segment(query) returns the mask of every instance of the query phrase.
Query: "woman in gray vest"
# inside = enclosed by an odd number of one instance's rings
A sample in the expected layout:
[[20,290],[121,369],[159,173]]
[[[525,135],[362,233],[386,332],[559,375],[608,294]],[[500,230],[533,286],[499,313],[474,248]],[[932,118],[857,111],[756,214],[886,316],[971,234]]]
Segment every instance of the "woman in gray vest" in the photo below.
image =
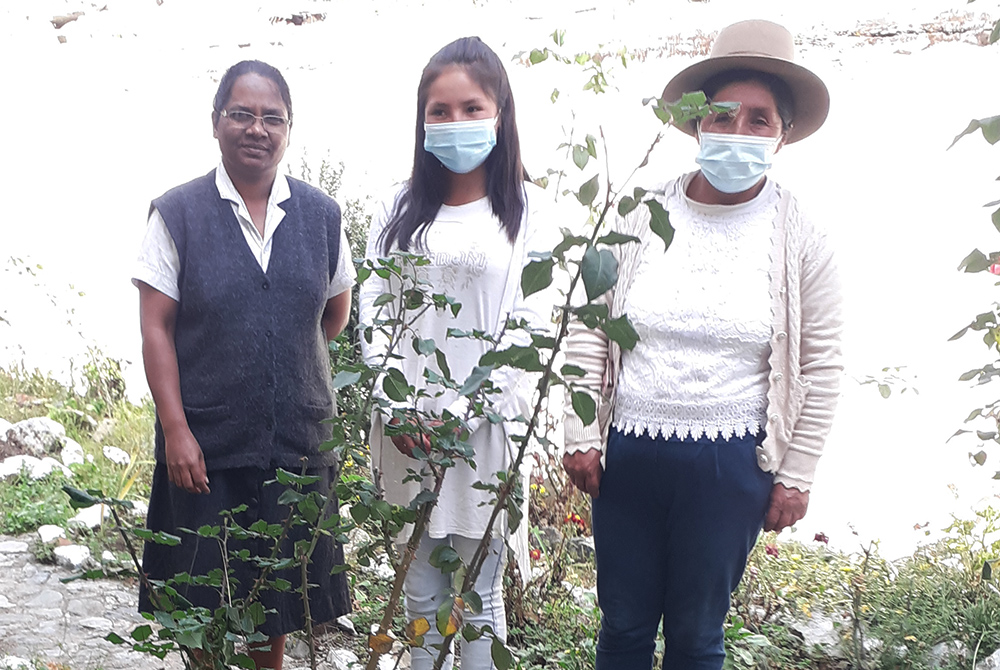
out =
[[[144,366],[157,411],[154,473],[147,528],[179,535],[183,541],[176,547],[148,543],[142,565],[151,580],[166,580],[181,572],[201,576],[224,566],[218,541],[177,531],[221,524],[220,511],[246,506],[234,519],[245,528],[257,520],[281,524],[290,509],[277,501],[284,487],[271,483],[277,467],[298,473],[304,465],[319,480],[308,489],[326,493],[337,475],[334,454],[318,450],[330,434],[324,421],[334,413],[327,345],[347,324],[354,273],[337,203],[316,188],[278,173],[292,123],[292,105],[287,84],[279,71],[260,61],[242,61],[229,69],[220,82],[212,113],[213,133],[221,148],[221,164],[206,175],[171,190],[153,201],[134,283],[139,289]],[[292,583],[291,591],[264,590],[259,599],[270,612],[258,630],[270,639],[250,650],[258,667],[281,668],[285,634],[305,625],[298,567],[270,574]],[[344,574],[330,575],[332,567],[343,562],[341,547],[324,535],[312,556],[309,575],[310,617],[317,624],[349,612],[350,600]],[[178,592],[193,604],[215,610],[229,598],[220,587],[176,585]],[[250,562],[230,559],[232,598],[245,596],[260,573]],[[248,548],[253,555],[270,556],[269,542],[229,540],[229,550]],[[307,529],[298,527],[282,543],[281,556],[291,558],[293,543],[306,537]],[[161,596],[140,591],[140,610],[162,609]]]
[[837,266],[825,234],[804,213],[793,196],[764,174],[779,150],[812,134],[825,122],[829,106],[828,90],[817,76],[795,63],[793,37],[781,26],[765,21],[745,21],[722,29],[708,58],[685,69],[668,83],[662,98],[676,102],[684,92],[701,90],[714,101],[739,105],[679,129],[697,138],[699,169],[650,190],[676,230],[669,249],[650,231],[650,209],[641,205],[625,218],[621,228],[641,242],[618,247],[619,278],[606,300],[612,317],[628,314],[641,339],[633,349],[624,353],[601,332],[573,324],[566,359],[588,372],[582,383],[598,404],[600,420],[585,426],[569,409],[565,422],[566,452],[563,463],[574,485],[593,496],[593,520],[602,622],[597,651],[597,670],[649,670],[661,620],[665,641],[663,669],[718,670],[724,663],[723,624],[750,551],[761,529],[780,531],[805,515],[817,463],[832,423],[842,368],[840,360],[841,306]]

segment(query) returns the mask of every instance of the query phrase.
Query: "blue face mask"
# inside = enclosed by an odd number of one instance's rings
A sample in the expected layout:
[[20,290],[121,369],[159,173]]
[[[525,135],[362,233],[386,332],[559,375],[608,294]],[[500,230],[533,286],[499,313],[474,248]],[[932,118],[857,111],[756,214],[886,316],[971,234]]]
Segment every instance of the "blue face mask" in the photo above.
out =
[[700,149],[695,161],[701,166],[701,172],[713,187],[724,193],[732,194],[744,192],[757,184],[771,166],[773,155],[778,146],[779,138],[704,132],[700,134]]
[[424,149],[438,158],[447,169],[457,174],[467,174],[483,164],[496,144],[496,128],[497,118],[446,123],[424,124],[425,134]]

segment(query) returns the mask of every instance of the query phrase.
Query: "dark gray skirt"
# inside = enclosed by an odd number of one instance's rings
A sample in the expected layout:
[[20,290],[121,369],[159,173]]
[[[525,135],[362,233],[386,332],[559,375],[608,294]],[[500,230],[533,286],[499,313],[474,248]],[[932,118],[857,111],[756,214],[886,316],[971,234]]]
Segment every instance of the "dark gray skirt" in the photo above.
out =
[[[278,483],[263,484],[275,478],[275,469],[239,468],[208,472],[211,493],[205,495],[188,493],[170,483],[166,465],[157,463],[154,473],[147,523],[148,530],[167,532],[182,538],[181,544],[173,547],[147,542],[143,554],[143,570],[151,580],[165,580],[179,573],[203,575],[223,567],[219,540],[181,532],[177,528],[196,530],[203,525],[221,526],[224,520],[218,513],[245,504],[249,509],[233,517],[245,529],[259,519],[271,524],[282,524],[289,514],[289,507],[277,503],[286,487]],[[330,574],[334,567],[343,564],[343,547],[331,537],[322,535],[312,555],[308,571],[310,616],[314,624],[328,622],[352,610],[346,573]],[[258,630],[271,638],[303,628],[305,624],[304,609],[300,591],[301,575],[299,567],[271,572],[269,580],[281,579],[292,583],[287,591],[267,589],[260,593],[260,601],[269,612],[266,621]],[[231,556],[234,550],[249,549],[250,555],[269,556],[274,543],[263,539],[239,541],[231,539],[227,543],[231,558],[229,564],[232,598],[244,598],[261,572],[257,566]],[[214,610],[223,603],[221,590],[215,587],[181,584],[174,587],[194,605]],[[304,489],[303,494],[313,489],[326,494],[337,473],[335,466],[307,471],[321,480]],[[308,526],[292,527],[280,550],[280,558],[292,558],[295,542],[309,538]],[[147,590],[140,586],[139,611],[154,611]]]

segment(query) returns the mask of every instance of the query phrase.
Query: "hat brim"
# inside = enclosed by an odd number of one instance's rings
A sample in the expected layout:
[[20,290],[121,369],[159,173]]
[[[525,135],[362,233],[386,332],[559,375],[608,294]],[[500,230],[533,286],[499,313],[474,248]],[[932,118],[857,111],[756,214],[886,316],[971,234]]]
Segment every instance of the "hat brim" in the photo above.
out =
[[[669,102],[678,101],[684,93],[701,90],[705,82],[717,74],[727,71],[743,69],[767,73],[777,76],[787,83],[792,92],[795,108],[792,128],[787,133],[785,144],[793,143],[811,135],[823,125],[829,113],[830,98],[828,89],[819,77],[807,69],[788,60],[758,55],[734,55],[709,58],[689,66],[673,77],[665,87],[662,98]],[[692,136],[696,133],[690,123],[677,128]]]

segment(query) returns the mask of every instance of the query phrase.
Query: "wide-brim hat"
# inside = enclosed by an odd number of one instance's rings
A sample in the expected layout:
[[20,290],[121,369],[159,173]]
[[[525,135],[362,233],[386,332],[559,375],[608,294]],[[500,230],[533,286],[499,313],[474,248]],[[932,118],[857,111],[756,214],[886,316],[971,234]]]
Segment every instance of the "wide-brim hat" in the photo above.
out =
[[[819,77],[807,69],[793,62],[795,49],[791,33],[782,26],[769,21],[749,20],[733,24],[721,30],[707,58],[686,68],[672,78],[665,88],[662,98],[670,103],[679,100],[683,93],[701,90],[706,81],[717,74],[727,71],[741,69],[752,70],[772,74],[786,82],[792,92],[794,107],[793,124],[786,136],[786,143],[796,142],[810,135],[822,126],[829,112],[830,99],[828,89]],[[690,135],[696,134],[693,124],[687,124],[679,129]]]

